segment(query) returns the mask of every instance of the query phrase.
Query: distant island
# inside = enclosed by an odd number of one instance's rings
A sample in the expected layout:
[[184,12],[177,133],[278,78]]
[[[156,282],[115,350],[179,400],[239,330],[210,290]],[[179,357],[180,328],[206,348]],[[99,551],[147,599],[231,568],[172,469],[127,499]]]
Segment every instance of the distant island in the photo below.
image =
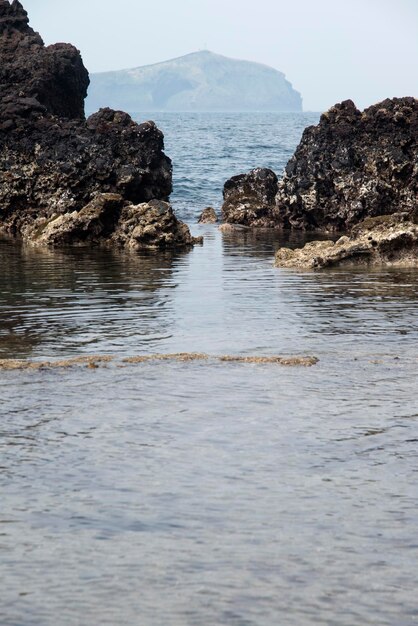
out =
[[91,82],[85,108],[92,111],[104,106],[136,112],[143,111],[302,111],[302,97],[292,86],[283,73],[263,64],[247,61],[233,59],[207,51],[199,51],[172,60],[132,69],[90,74]]

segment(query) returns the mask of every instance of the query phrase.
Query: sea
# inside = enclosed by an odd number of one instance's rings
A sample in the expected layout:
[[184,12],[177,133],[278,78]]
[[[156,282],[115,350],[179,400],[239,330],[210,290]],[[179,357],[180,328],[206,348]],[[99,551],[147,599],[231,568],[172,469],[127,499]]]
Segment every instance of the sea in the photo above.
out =
[[[299,142],[304,128],[319,121],[316,113],[248,114],[135,114],[137,120],[154,119],[165,134],[166,153],[174,160],[173,208],[205,242],[188,252],[136,254],[94,249],[44,250],[0,240],[0,358],[39,362],[98,357],[69,367],[0,371],[0,625],[9,626],[403,626],[418,624],[418,350],[418,270],[375,268],[299,271],[274,268],[274,251],[281,245],[302,245],[303,235],[286,236],[270,231],[221,233],[216,225],[197,225],[198,214],[208,205],[220,210],[224,180],[255,167],[270,167],[280,174]],[[223,357],[317,357],[318,364],[308,367],[242,360],[219,360]],[[206,358],[128,359],[139,355],[202,353]]]

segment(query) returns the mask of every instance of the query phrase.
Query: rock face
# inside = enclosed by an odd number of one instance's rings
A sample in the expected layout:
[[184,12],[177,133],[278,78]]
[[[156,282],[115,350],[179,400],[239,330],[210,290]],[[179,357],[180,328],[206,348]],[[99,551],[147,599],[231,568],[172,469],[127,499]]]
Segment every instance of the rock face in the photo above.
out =
[[[254,217],[249,213],[245,223],[254,226],[273,226],[284,229],[335,231],[345,230],[366,218],[402,211],[411,211],[417,202],[418,182],[418,100],[411,98],[387,100],[360,112],[350,100],[337,105],[322,116],[318,125],[307,128],[294,155],[287,165],[283,179],[278,183],[276,197],[273,202],[269,193],[269,204],[258,212],[253,208]],[[237,176],[225,184],[226,199],[224,213],[227,220],[240,222],[240,207],[242,203],[239,195],[235,198],[228,193]],[[263,194],[263,185],[253,178],[253,184]]]
[[160,63],[131,69],[93,74],[86,107],[91,110],[107,105],[133,111],[302,111],[302,100],[300,95],[285,78],[284,74],[270,67],[258,63],[233,59],[207,51],[200,51]]
[[385,101],[366,109],[362,114],[351,101],[346,101],[322,115],[319,125],[305,130],[301,143],[287,166],[285,175],[279,186],[276,202],[281,226],[302,229],[341,230],[346,229],[366,218],[398,212],[412,210],[416,203],[418,187],[418,101],[412,97]]
[[55,246],[96,244],[103,243],[133,250],[174,248],[193,245],[203,239],[191,237],[188,227],[176,218],[170,205],[164,201],[154,200],[136,205],[125,203],[121,195],[108,193],[98,195],[86,206],[80,210],[48,218],[42,217],[25,224],[23,231],[25,238],[34,243]]
[[[87,228],[85,217],[91,209],[91,201],[102,194],[117,194],[124,205],[144,205],[154,199],[167,201],[172,189],[172,174],[171,161],[163,152],[163,135],[152,121],[137,125],[128,114],[105,108],[85,120],[84,105],[89,79],[79,52],[71,45],[61,44],[45,47],[40,36],[29,27],[27,14],[19,1],[0,0],[0,228],[5,232],[43,243],[71,242],[71,233],[79,232],[74,225],[74,212],[81,212],[79,219]],[[61,233],[66,223],[69,228],[67,235],[34,237],[39,220],[52,221],[62,215]],[[184,232],[184,245],[189,245],[192,239],[171,212],[173,235],[172,241],[181,244],[180,232]],[[99,236],[94,227],[86,239],[108,238],[110,232],[106,225]],[[126,212],[118,206],[111,220],[120,222]]]
[[407,213],[398,213],[391,215],[369,218],[362,223],[354,227],[350,235],[341,237],[337,242],[327,241],[316,241],[308,243],[302,248],[294,250],[287,248],[282,248],[277,251],[275,259],[276,266],[285,268],[316,269],[344,265],[362,266],[375,265],[414,267],[418,267],[418,220]]
[[54,115],[71,118],[84,118],[84,101],[89,83],[88,73],[76,48],[68,44],[57,44],[45,47],[39,34],[30,29],[26,11],[18,0],[14,0],[11,4],[6,0],[0,0],[0,118],[2,122],[13,122],[17,125],[26,117],[36,116],[47,111]]
[[223,219],[227,223],[233,223],[247,226],[266,227],[272,227],[276,225],[275,216],[275,198],[277,191],[278,178],[272,170],[264,168],[257,168],[248,173],[232,177],[225,183],[223,193],[224,202],[222,208]]

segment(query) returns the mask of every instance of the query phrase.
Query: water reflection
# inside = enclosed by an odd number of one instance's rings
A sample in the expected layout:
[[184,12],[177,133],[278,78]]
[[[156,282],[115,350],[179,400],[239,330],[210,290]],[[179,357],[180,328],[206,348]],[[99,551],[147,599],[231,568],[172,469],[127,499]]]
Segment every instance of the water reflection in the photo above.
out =
[[106,337],[109,346],[102,345],[102,349],[111,349],[113,340],[134,334],[153,342],[170,333],[169,321],[172,298],[172,292],[177,286],[173,278],[173,264],[181,262],[182,253],[143,254],[139,255],[99,249],[70,249],[63,251],[33,248],[3,239],[0,243],[0,261],[2,268],[0,283],[0,355],[4,358],[48,354],[66,354],[88,350],[94,351],[95,342]]
[[343,349],[372,351],[371,337],[385,336],[385,348],[415,338],[417,331],[416,311],[418,287],[418,273],[414,270],[332,270],[300,272],[273,268],[273,255],[278,245],[300,245],[303,241],[300,235],[285,236],[271,231],[242,231],[221,234],[214,226],[198,226],[194,230],[205,237],[205,244],[188,253],[136,255],[96,249],[58,251],[38,250],[2,242],[0,246],[0,261],[4,270],[0,282],[0,353],[2,357],[48,357],[87,353],[204,352],[211,354],[315,354]]
[[410,623],[416,607],[416,479],[418,424],[416,405],[416,273],[412,271],[334,271],[297,273],[272,267],[277,234],[246,233],[238,238],[223,237],[215,227],[201,226],[196,231],[205,235],[205,244],[184,255],[141,256],[94,250],[52,252],[1,245],[1,331],[31,338],[23,347],[6,343],[1,347],[22,355],[55,357],[63,353],[120,353],[198,351],[217,354],[314,354],[321,358],[316,367],[291,369],[268,365],[201,362],[150,362],[134,365],[2,373],[0,384],[0,492],[0,573],[3,584],[0,623],[55,626],[60,615],[68,625],[134,623],[183,625],[187,624],[272,626],[285,614],[290,626]]
[[300,306],[301,314],[309,312],[306,316],[306,322],[314,333],[366,335],[382,334],[393,340],[402,335],[418,332],[416,313],[418,297],[418,271],[409,268],[395,269],[369,269],[364,269],[314,271],[305,273],[283,272],[286,283],[288,301],[295,301],[290,290],[297,289],[301,302]]
[[[257,229],[238,228],[222,232],[223,254],[235,256],[240,255],[246,256],[267,257],[273,262],[274,253],[278,248],[283,246],[292,248],[301,247],[306,243],[313,240],[329,239],[331,237],[315,233],[305,233],[296,231],[292,232],[261,228]],[[332,237],[338,239],[338,233]]]

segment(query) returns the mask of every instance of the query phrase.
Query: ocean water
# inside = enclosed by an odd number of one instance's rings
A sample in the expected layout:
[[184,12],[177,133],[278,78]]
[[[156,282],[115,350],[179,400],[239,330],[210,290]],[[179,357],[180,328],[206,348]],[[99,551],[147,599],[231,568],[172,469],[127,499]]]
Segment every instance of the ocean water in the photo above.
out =
[[306,127],[318,123],[319,113],[159,113],[142,114],[132,115],[138,121],[153,119],[162,130],[165,136],[165,148],[173,163],[173,192],[171,199],[179,216],[189,222],[193,222],[203,209],[211,205],[219,211],[222,203],[222,191],[224,182],[232,176],[246,172],[256,167],[268,167],[280,175],[291,157]]
[[[165,133],[167,153],[173,157],[175,190],[172,200],[177,211],[206,242],[189,252],[149,255],[93,250],[40,251],[5,240],[0,242],[0,358],[50,360],[90,355],[111,355],[113,360],[100,366],[0,372],[0,625],[9,626],[139,625],[144,626],[314,626],[411,626],[418,622],[417,584],[418,358],[418,271],[409,269],[297,271],[274,269],[273,254],[279,244],[299,245],[304,239],[265,232],[221,234],[215,225],[196,225],[196,217],[205,205],[220,205],[222,184],[227,177],[261,164],[281,171],[306,125],[317,121],[313,115],[162,115],[156,120]],[[225,355],[314,355],[319,363],[311,368],[219,361],[214,357]],[[125,362],[125,356],[198,351],[209,355],[208,360]]]

